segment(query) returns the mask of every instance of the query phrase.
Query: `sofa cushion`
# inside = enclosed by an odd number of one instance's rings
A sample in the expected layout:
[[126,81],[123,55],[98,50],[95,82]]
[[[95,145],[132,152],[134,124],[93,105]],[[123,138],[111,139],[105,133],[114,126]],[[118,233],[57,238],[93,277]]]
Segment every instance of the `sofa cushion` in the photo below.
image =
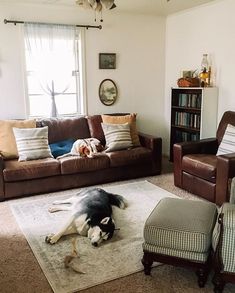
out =
[[49,126],[48,127],[48,134],[49,144],[69,139],[73,139],[76,140],[80,138],[86,138],[90,137],[90,132],[88,126],[87,119],[83,117],[79,117],[81,118],[52,118],[44,119],[37,121],[37,127]]
[[192,154],[188,155],[185,155],[182,160],[182,170],[192,175],[196,176],[214,183],[216,182],[216,173],[217,159],[216,155],[206,154]]
[[58,159],[60,161],[61,165],[61,173],[64,174],[68,174],[83,173],[102,169],[109,168],[110,164],[109,159],[106,154],[99,154],[92,158],[73,156],[71,156]]
[[107,154],[110,159],[110,166],[112,167],[116,167],[129,165],[142,164],[147,164],[151,163],[152,159],[152,154],[150,150],[146,148],[142,147],[137,147],[132,149],[126,150],[122,150],[114,152],[107,153]]
[[27,128],[23,129],[17,128],[13,128],[13,131],[15,136],[19,157],[18,161],[25,161],[39,159],[52,157],[52,156],[48,143],[48,127],[46,126],[47,127],[37,128]]
[[13,127],[22,128],[31,128],[36,127],[36,121],[34,120],[0,120],[0,153],[4,158],[5,159],[11,159],[18,158],[18,153],[14,135],[13,131]]
[[51,150],[51,152],[54,158],[58,158],[57,157],[65,154],[70,153],[71,150],[73,145],[74,141],[73,139],[67,139],[69,140],[65,140],[50,144],[49,146]]
[[103,130],[101,125],[102,121],[102,119],[101,115],[91,115],[86,117],[87,119],[88,124],[91,136],[91,137],[95,138],[99,140],[104,147],[105,144],[105,138]]
[[102,115],[102,119],[103,123],[112,124],[120,124],[129,123],[130,125],[130,133],[133,145],[136,146],[140,146],[139,136],[138,135],[136,125],[136,118],[137,114],[136,113],[132,113],[134,114],[116,116],[108,115]]
[[5,161],[5,168],[3,171],[4,180],[7,182],[26,180],[39,178],[43,178],[60,174],[60,166],[59,162],[55,159],[51,158],[46,158],[44,159],[35,160],[24,162],[20,162],[17,160],[11,160]]

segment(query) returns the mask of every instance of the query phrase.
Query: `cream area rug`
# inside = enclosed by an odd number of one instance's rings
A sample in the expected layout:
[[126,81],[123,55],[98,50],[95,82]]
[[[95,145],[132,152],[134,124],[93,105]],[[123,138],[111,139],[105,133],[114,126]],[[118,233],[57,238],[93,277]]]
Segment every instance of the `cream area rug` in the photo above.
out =
[[[59,293],[75,292],[87,288],[115,279],[143,270],[141,262],[142,254],[143,232],[144,224],[147,218],[160,199],[164,197],[174,197],[176,196],[146,181],[139,181],[135,182],[111,186],[100,186],[107,191],[122,195],[128,200],[128,207],[124,210],[113,207],[113,215],[116,225],[120,230],[115,232],[113,238],[103,243],[97,248],[91,246],[88,238],[76,235],[62,237],[57,244],[53,245],[45,243],[45,237],[61,228],[70,216],[70,211],[63,211],[51,214],[47,210],[55,200],[68,198],[76,193],[80,189],[33,197],[29,199],[17,199],[9,203],[13,213],[29,244],[43,271],[54,292]],[[82,274],[76,272],[71,268],[65,268],[64,262],[65,256],[72,254],[72,243],[76,238],[76,247],[80,257],[73,259],[71,265]]]

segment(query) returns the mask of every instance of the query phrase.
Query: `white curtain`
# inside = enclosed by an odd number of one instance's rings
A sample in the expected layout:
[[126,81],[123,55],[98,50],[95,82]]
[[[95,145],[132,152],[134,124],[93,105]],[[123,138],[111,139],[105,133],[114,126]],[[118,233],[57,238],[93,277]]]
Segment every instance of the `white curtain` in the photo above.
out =
[[57,112],[55,97],[65,92],[68,88],[70,84],[72,76],[72,72],[71,68],[75,68],[74,60],[74,56],[76,56],[76,43],[75,45],[77,29],[75,26],[49,24],[31,23],[24,23],[25,46],[28,53],[27,57],[29,60],[33,71],[36,75],[41,88],[44,93],[51,96],[51,117],[56,117],[58,113]]

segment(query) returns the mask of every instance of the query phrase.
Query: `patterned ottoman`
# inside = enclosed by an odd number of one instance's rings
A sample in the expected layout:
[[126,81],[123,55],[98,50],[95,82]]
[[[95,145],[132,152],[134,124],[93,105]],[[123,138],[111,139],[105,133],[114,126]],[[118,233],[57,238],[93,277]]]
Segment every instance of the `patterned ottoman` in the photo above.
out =
[[191,267],[196,270],[198,277],[198,281],[199,287],[204,287],[210,267],[211,259],[211,245],[212,233],[215,223],[217,215],[217,209],[216,205],[210,202],[171,198],[164,198],[159,202],[146,221],[144,229],[144,238],[143,249],[144,253],[142,261],[144,268],[145,274],[149,275],[154,261],[174,265]]

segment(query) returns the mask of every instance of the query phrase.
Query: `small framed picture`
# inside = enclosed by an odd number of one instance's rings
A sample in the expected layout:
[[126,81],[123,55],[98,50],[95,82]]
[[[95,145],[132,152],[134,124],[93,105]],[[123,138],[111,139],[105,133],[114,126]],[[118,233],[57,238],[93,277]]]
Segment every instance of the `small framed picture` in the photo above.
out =
[[191,78],[198,76],[197,75],[197,70],[182,70],[181,73],[181,77],[184,78],[188,78],[186,77]]
[[99,69],[116,69],[116,54],[114,53],[99,53]]
[[110,79],[105,79],[100,83],[99,90],[99,96],[100,100],[104,105],[109,106],[113,105],[115,102],[117,98],[118,93],[117,88],[117,87],[114,81]]
[[182,77],[185,78],[190,77],[191,79],[193,71],[191,70],[183,70],[182,73]]

